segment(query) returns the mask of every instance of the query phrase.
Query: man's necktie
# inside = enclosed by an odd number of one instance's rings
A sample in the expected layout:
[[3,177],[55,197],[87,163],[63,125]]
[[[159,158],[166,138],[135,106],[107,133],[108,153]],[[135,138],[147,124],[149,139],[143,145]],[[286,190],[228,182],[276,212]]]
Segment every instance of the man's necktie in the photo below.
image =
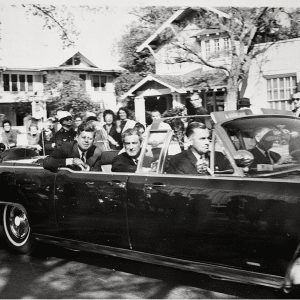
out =
[[269,165],[270,164],[272,163],[271,160],[270,156],[268,152],[269,151],[265,151],[265,155]]
[[84,153],[82,153],[81,155],[81,159],[85,164],[86,161]]

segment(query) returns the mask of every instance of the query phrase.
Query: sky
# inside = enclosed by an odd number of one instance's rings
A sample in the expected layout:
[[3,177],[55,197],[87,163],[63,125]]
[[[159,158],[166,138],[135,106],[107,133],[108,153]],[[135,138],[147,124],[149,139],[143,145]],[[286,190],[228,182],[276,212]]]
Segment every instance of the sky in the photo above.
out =
[[125,27],[134,18],[128,12],[128,7],[111,7],[107,9],[103,8],[98,13],[86,12],[84,15],[79,13],[76,7],[70,7],[75,16],[75,23],[80,32],[75,47],[66,51],[62,50],[62,43],[56,30],[43,29],[44,20],[38,16],[34,16],[30,13],[26,13],[26,9],[20,5],[13,6],[9,5],[2,5],[2,15],[1,19],[2,23],[2,42],[3,60],[2,64],[9,66],[22,66],[27,67],[34,62],[35,66],[53,66],[54,61],[65,59],[73,52],[78,50],[93,62],[97,64],[105,65],[109,63],[117,64],[119,57],[114,50],[116,43],[120,39]]
[[[99,67],[105,68],[109,65],[115,66],[119,64],[119,56],[115,49],[116,43],[121,37],[124,32],[126,26],[132,21],[134,17],[128,13],[129,6],[162,5],[162,0],[96,0],[53,0],[49,1],[19,0],[9,0],[11,1],[0,0],[1,16],[1,27],[2,60],[0,64],[11,67],[45,67],[54,66],[62,63],[76,52],[79,51]],[[47,5],[67,5],[76,16],[76,25],[80,30],[80,35],[76,43],[76,47],[67,51],[62,51],[62,44],[58,33],[54,30],[43,29],[44,20],[27,12],[21,4],[27,4],[32,3]],[[299,6],[299,0],[251,0],[251,6],[277,6],[281,5],[293,7]],[[207,1],[201,0],[164,0],[163,5],[168,6],[172,5],[201,6],[207,6]],[[211,0],[208,6],[219,6],[232,5],[245,6],[249,5],[249,1],[241,0]],[[95,14],[91,13],[80,14],[75,8],[81,5],[89,5],[102,7],[99,13]],[[109,6],[109,9],[105,9],[104,6]]]

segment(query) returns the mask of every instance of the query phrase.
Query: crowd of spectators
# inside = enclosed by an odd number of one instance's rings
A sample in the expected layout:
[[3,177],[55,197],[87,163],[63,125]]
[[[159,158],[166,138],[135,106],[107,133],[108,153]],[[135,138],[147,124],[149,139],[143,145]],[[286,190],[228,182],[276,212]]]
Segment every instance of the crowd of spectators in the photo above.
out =
[[55,117],[50,117],[43,122],[30,117],[29,123],[26,123],[25,130],[15,129],[12,128],[11,120],[5,119],[0,126],[0,151],[2,152],[10,148],[23,147],[29,148],[34,150],[41,155],[46,156],[52,153],[55,149],[59,149],[64,143],[70,143],[77,139],[78,133],[78,128],[82,123],[87,124],[92,124],[95,128],[95,132],[94,145],[102,151],[111,150],[121,150],[123,146],[121,135],[126,129],[134,127],[136,123],[131,117],[127,108],[123,107],[116,113],[109,109],[104,111],[102,121],[96,114],[88,112],[85,117],[79,116],[72,116],[70,112],[66,111],[58,111]]
[[[135,128],[143,138],[146,133],[150,130],[143,125],[136,121],[131,117],[130,112],[126,107],[121,107],[116,113],[109,109],[105,110],[100,117],[93,113],[87,112],[85,117],[77,115],[75,116],[67,111],[58,111],[56,115],[43,121],[32,118],[28,118],[25,125],[26,132],[21,132],[12,128],[11,121],[7,119],[3,120],[0,129],[0,147],[1,151],[16,147],[25,147],[33,149],[39,154],[45,156],[49,155],[55,150],[60,148],[65,143],[75,142],[78,138],[78,129],[81,124],[92,124],[95,128],[94,145],[101,151],[113,150],[124,151],[124,140],[121,134],[129,129]],[[163,141],[158,134],[155,136],[153,135],[152,147],[158,147]],[[161,117],[161,112],[154,109],[151,113],[152,121]],[[198,110],[202,103],[199,99],[191,102]],[[161,123],[160,126],[171,127],[165,123]],[[191,98],[196,98],[194,94]],[[200,114],[204,113],[201,110]]]

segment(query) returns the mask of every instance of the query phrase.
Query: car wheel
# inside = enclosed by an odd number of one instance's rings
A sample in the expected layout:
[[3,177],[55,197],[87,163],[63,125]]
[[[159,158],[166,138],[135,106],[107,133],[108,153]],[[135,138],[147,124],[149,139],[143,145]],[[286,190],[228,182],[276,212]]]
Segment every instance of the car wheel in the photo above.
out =
[[27,213],[25,209],[22,206],[6,205],[3,211],[3,227],[6,240],[9,246],[16,252],[24,254],[28,254],[32,252],[35,243],[30,226]]

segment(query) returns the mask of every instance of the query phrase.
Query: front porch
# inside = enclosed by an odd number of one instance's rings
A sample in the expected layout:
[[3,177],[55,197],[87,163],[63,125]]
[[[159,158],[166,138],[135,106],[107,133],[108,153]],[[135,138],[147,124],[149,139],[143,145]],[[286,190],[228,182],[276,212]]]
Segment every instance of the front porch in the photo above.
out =
[[[197,81],[192,84],[187,84],[187,80],[183,81],[183,76],[161,75],[149,75],[128,91],[122,98],[124,99],[127,97],[134,99],[135,113],[136,121],[146,124],[146,112],[156,109],[162,113],[166,110],[180,106],[185,105],[189,114],[193,114],[192,110],[192,106],[189,100],[190,96],[193,92],[199,92],[203,100],[203,106],[210,112],[224,110],[224,103],[226,96],[226,86],[222,85],[215,86],[211,86],[203,80],[201,82]],[[195,81],[195,77],[193,77],[193,81]]]

